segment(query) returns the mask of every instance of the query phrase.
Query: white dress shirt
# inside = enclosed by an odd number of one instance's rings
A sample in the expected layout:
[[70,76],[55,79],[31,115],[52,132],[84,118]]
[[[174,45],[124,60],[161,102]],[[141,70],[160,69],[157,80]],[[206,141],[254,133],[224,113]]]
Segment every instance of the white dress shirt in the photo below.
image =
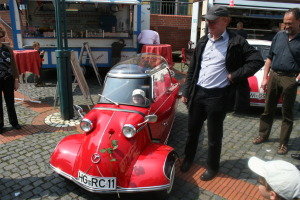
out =
[[214,40],[210,34],[208,34],[208,38],[209,38],[202,55],[201,64],[201,68],[197,84],[201,86],[202,87],[210,89],[213,88],[223,88],[230,84],[230,82],[228,78],[227,79],[228,74],[225,63],[228,45],[229,37],[228,33],[225,31],[218,39]]
[[160,39],[159,35],[156,31],[150,30],[143,30],[138,36],[138,42],[141,44],[160,44]]

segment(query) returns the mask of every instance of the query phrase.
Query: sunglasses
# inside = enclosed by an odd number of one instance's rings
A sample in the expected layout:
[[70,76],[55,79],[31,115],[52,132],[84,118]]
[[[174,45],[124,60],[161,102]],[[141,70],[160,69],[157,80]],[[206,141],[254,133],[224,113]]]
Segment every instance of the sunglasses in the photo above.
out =
[[216,20],[212,20],[214,21],[206,21],[207,24],[212,25],[217,24],[219,22]]

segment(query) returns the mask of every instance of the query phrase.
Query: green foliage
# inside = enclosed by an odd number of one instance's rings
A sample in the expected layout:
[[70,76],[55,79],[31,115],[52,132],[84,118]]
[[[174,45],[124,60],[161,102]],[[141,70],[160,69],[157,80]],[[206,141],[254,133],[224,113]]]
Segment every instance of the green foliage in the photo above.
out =
[[111,143],[111,147],[101,149],[100,152],[103,153],[109,153],[111,158],[110,161],[113,162],[117,161],[115,157],[114,159],[112,155],[114,153],[112,152],[118,148],[118,140],[112,140]]

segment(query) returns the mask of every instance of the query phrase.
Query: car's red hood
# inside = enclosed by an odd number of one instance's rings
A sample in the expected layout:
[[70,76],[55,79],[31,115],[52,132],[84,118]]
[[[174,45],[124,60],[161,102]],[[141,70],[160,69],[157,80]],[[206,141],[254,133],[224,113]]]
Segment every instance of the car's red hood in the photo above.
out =
[[[137,158],[144,147],[150,140],[147,126],[140,130],[134,137],[129,139],[124,136],[122,132],[122,128],[124,124],[133,124],[138,130],[137,124],[143,122],[148,110],[145,108],[138,108],[127,106],[116,106],[98,105],[84,117],[92,121],[94,129],[83,137],[83,141],[77,156],[73,172],[74,177],[78,177],[78,170],[94,176],[115,177],[122,175],[124,176],[127,171]],[[93,155],[99,155],[101,160],[97,163],[93,163]],[[111,149],[114,147],[112,144],[114,140],[118,143],[118,147],[110,153]]]

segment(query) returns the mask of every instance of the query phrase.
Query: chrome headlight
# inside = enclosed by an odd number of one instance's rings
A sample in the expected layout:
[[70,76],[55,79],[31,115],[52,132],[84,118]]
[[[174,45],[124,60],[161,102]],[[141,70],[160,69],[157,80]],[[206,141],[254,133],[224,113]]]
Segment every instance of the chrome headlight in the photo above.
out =
[[133,125],[129,124],[125,124],[122,129],[122,131],[125,137],[130,138],[132,138],[136,133],[136,129]]
[[80,126],[83,131],[88,132],[92,130],[93,128],[93,123],[88,119],[85,118],[81,120],[83,121],[80,122]]

